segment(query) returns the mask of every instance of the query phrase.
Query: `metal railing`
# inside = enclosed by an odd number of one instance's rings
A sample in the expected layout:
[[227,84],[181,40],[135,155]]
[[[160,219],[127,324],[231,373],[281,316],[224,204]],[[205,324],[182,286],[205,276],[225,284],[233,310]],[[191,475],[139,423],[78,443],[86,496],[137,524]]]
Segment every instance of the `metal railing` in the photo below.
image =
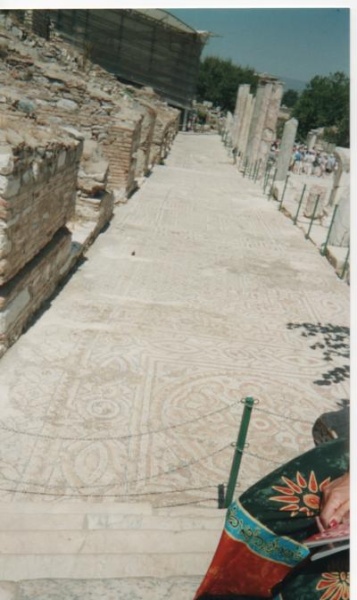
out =
[[[250,179],[255,183],[260,182],[264,193],[269,201],[274,195],[274,186],[276,181],[277,169],[274,162],[268,159],[264,165],[261,159],[254,162],[250,162],[248,157],[240,157],[239,170],[244,178]],[[337,203],[333,209],[326,236],[325,241],[320,244],[320,252],[322,256],[328,256],[328,246],[339,205]],[[305,235],[305,238],[312,241],[311,233],[316,217],[321,195],[317,195],[311,216],[305,218],[309,221]],[[294,225],[298,224],[300,212],[304,202],[307,187],[304,183],[301,193],[295,215],[291,217]],[[349,268],[350,247],[348,244],[345,260],[342,269],[336,270],[339,277],[344,280]],[[280,200],[278,200],[278,210],[282,211],[290,176],[289,172],[284,181],[283,189]],[[288,209],[284,212],[288,215]]]

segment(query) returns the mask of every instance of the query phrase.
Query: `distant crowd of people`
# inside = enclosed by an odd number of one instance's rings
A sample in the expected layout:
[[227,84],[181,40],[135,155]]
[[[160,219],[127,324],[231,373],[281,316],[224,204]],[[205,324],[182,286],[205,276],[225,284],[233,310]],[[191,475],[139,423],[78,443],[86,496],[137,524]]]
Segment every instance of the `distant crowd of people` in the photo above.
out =
[[333,154],[329,154],[325,152],[319,151],[314,148],[310,150],[305,146],[294,146],[290,163],[289,170],[295,173],[300,174],[314,175],[320,177],[331,174],[336,168],[337,164],[336,158]]
[[[289,171],[298,174],[315,175],[313,176],[323,177],[332,173],[337,167],[336,157],[331,152],[330,154],[316,149],[315,147],[310,151],[306,145],[300,145],[296,144],[293,148],[289,167]],[[276,160],[279,153],[279,141],[275,141],[271,146],[270,153],[270,157],[274,160]]]

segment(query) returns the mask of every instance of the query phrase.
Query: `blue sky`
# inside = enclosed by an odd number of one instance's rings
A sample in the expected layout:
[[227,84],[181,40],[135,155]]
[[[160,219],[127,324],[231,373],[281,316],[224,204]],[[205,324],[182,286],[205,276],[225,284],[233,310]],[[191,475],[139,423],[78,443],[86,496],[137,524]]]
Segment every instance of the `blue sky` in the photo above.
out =
[[208,8],[176,9],[167,10],[196,29],[210,31],[220,37],[213,37],[205,47],[202,56],[213,55],[225,59],[232,59],[233,63],[252,67],[261,72],[266,72],[281,77],[288,77],[306,82],[316,75],[326,75],[338,71],[342,71],[349,75],[349,51],[350,41],[349,28],[350,12],[348,8],[224,8]]

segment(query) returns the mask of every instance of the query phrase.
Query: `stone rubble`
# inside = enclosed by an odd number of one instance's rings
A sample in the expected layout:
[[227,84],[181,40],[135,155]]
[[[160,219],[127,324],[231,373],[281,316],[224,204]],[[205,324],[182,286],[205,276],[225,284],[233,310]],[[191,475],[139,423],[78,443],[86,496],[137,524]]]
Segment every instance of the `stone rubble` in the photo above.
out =
[[[49,42],[19,26],[5,13],[0,13],[0,247],[0,356],[19,335],[35,312],[41,306],[82,253],[112,218],[115,203],[125,202],[156,164],[162,163],[167,156],[178,129],[179,111],[167,105],[149,88],[139,89],[121,83],[112,75],[90,61],[54,34]],[[46,285],[39,284],[39,269],[47,273]],[[58,256],[53,245],[56,240],[58,245]]]

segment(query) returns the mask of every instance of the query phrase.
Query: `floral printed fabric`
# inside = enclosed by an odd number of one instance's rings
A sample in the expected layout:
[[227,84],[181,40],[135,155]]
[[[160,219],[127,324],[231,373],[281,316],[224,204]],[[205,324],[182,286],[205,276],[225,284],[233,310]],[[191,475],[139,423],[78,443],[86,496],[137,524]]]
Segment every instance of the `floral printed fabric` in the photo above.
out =
[[320,483],[318,483],[315,472],[311,470],[307,479],[297,470],[294,481],[285,476],[281,477],[285,487],[280,485],[272,486],[273,490],[277,491],[282,495],[272,496],[271,500],[285,504],[279,509],[290,512],[292,517],[297,515],[300,511],[308,516],[313,516],[319,508],[320,500],[320,494],[331,480],[331,477],[327,477]]
[[[237,517],[237,509],[246,514],[257,524],[273,533],[276,540],[289,538],[297,547],[304,548],[303,540],[317,532],[315,518],[319,513],[319,506],[324,487],[332,480],[346,472],[349,467],[347,440],[338,439],[320,445],[286,464],[268,475],[241,495],[238,502],[233,503],[228,510],[225,528],[208,572],[195,596],[195,600],[257,600],[266,596],[278,600],[349,600],[349,559],[348,550],[316,561],[303,560],[297,561],[294,569],[288,568],[284,574],[284,567],[278,562],[279,568],[271,568],[273,563],[268,561],[263,569],[257,570],[257,564],[266,557],[263,549],[249,547],[254,554],[254,560],[246,559],[246,552],[242,553],[240,535],[232,536],[228,524]],[[250,582],[255,580],[256,589],[245,589],[243,583],[246,580]],[[276,576],[276,584],[271,592],[272,579]]]
[[238,502],[233,502],[228,511],[224,530],[212,563],[197,593],[196,598],[200,598],[207,590],[211,594],[244,594],[266,598],[271,597],[273,587],[285,578],[287,574],[309,554],[308,548],[289,538],[278,536],[252,517]]
[[323,591],[323,595],[321,596],[321,600],[348,600],[350,596],[349,595],[349,573],[341,572],[333,572],[329,573],[322,573],[321,578],[316,586],[316,590]]

